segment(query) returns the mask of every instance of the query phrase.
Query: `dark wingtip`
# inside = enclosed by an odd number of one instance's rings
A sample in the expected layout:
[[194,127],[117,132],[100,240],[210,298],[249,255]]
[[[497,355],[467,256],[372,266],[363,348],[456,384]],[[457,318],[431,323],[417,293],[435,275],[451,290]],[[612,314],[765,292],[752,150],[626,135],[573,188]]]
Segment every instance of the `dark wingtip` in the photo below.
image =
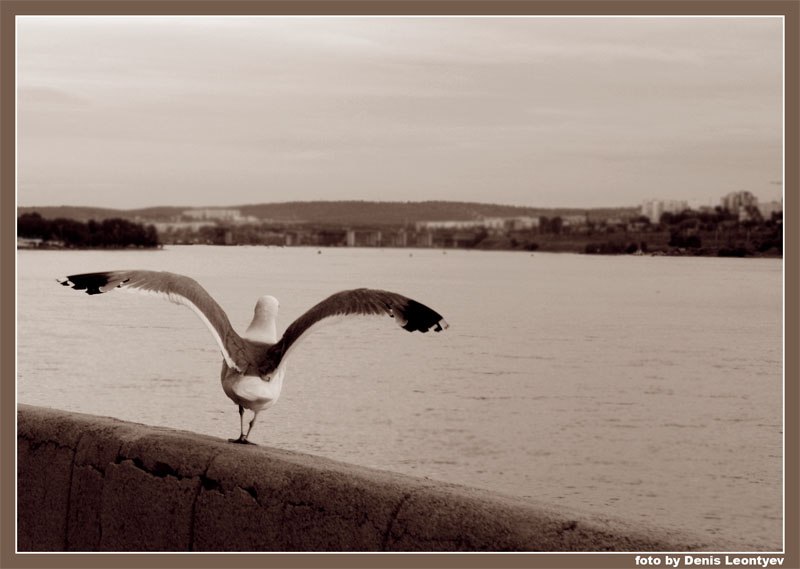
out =
[[56,280],[63,286],[70,286],[76,290],[84,290],[88,295],[100,294],[105,291],[99,290],[109,282],[111,276],[106,272],[101,273],[92,273],[72,275]]
[[404,309],[404,317],[407,321],[403,328],[409,332],[418,331],[426,334],[432,327],[436,333],[450,327],[439,313],[420,303],[410,299],[408,304]]

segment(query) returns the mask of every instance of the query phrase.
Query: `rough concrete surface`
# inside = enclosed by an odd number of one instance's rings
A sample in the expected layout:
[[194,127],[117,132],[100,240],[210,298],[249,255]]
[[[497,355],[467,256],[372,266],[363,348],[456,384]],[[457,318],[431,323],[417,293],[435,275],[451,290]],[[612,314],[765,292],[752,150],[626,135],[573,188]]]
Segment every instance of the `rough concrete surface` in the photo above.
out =
[[699,538],[545,506],[466,487],[355,466],[322,458],[267,447],[235,445],[213,437],[47,408],[18,405],[18,551],[691,551],[715,549]]

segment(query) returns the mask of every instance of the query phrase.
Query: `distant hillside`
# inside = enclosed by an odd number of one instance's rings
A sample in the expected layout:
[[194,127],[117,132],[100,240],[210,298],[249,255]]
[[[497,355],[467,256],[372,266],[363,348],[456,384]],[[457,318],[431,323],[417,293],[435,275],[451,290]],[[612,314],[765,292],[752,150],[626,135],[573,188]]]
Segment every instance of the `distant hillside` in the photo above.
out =
[[18,207],[17,216],[25,213],[38,212],[44,219],[66,218],[84,222],[92,219],[96,221],[113,218],[120,218],[132,220],[138,218],[154,221],[167,221],[173,216],[177,215],[189,208],[185,207],[158,207],[128,210],[77,206],[39,206],[35,207]]
[[[239,209],[242,215],[280,222],[331,223],[349,225],[394,225],[411,224],[420,221],[455,220],[469,220],[484,217],[546,216],[584,215],[589,212],[590,217],[601,218],[635,214],[639,208],[631,207],[609,208],[560,208],[552,209],[466,202],[435,201],[417,202],[331,201],[311,201],[225,206],[224,209]],[[169,206],[127,210],[66,206],[50,206],[46,207],[20,207],[17,215],[35,211],[49,219],[63,217],[82,221],[107,219],[116,217],[133,220],[166,221],[191,207]]]
[[302,221],[318,223],[332,222],[346,224],[379,224],[396,225],[421,221],[454,220],[470,220],[482,217],[544,216],[570,215],[583,214],[587,212],[598,217],[606,217],[629,212],[636,212],[636,208],[572,209],[565,208],[555,209],[537,208],[467,202],[434,201],[418,202],[394,202],[342,201],[318,202],[292,202],[238,206],[242,214],[282,221]]

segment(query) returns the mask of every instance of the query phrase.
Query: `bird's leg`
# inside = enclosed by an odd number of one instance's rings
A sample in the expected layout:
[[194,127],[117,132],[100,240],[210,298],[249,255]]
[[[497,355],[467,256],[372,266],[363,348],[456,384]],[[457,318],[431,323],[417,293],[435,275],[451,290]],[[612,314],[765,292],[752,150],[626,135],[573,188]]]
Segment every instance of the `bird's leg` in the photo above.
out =
[[[244,407],[241,405],[239,405],[240,423],[240,437],[237,439],[229,439],[228,438],[229,442],[240,443],[247,443],[243,428],[243,423]],[[248,432],[249,435],[249,429]]]
[[249,423],[249,425],[247,433],[245,434],[242,442],[250,444],[254,444],[247,440],[254,424],[259,411],[254,411],[254,413],[253,417]]

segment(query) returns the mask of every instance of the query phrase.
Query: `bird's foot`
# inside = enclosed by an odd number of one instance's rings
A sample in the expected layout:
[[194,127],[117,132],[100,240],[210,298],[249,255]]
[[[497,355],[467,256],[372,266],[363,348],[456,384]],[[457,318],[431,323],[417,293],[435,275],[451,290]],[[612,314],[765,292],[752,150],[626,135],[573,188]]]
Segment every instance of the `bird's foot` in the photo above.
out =
[[234,439],[228,439],[228,441],[233,443],[244,444],[255,445],[255,443],[253,443],[242,436],[238,437],[240,438]]

